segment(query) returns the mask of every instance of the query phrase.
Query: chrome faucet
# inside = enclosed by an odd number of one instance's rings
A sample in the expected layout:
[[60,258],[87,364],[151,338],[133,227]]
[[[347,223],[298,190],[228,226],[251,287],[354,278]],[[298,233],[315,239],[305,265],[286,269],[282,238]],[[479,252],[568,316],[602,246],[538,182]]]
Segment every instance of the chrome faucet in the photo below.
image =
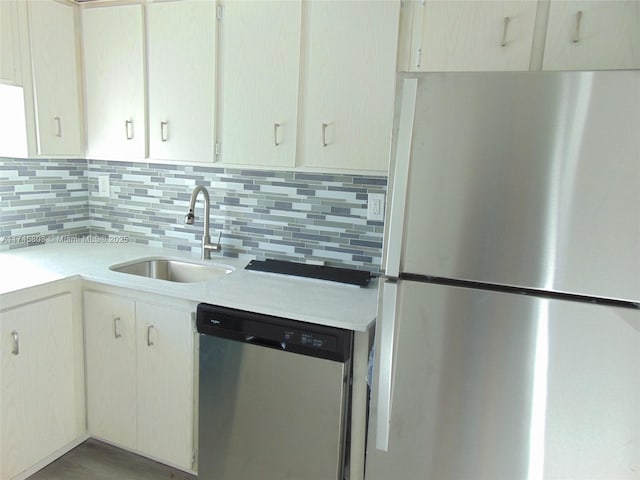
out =
[[210,223],[209,219],[210,215],[210,199],[209,194],[206,188],[202,186],[196,186],[192,193],[189,206],[189,210],[185,217],[185,224],[193,225],[195,218],[194,212],[195,204],[199,193],[202,193],[204,198],[204,226],[202,240],[202,259],[211,259],[211,252],[220,252],[221,250],[220,240],[221,236],[221,231],[216,244],[210,243],[209,228]]

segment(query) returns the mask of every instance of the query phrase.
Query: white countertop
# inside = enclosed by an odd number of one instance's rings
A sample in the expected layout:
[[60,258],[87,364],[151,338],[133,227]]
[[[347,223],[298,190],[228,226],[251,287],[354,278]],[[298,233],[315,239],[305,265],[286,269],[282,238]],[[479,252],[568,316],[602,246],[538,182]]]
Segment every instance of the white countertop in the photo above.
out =
[[[356,331],[365,331],[376,318],[378,280],[374,280],[365,288],[333,282],[244,270],[249,259],[234,259],[212,254],[213,259],[203,261],[189,253],[135,244],[50,244],[16,249],[0,253],[0,295],[76,276],[100,283],[197,302],[202,302]],[[199,283],[178,283],[109,271],[111,265],[125,263],[133,260],[153,257],[166,257],[199,263],[228,265],[235,269],[232,273]]]

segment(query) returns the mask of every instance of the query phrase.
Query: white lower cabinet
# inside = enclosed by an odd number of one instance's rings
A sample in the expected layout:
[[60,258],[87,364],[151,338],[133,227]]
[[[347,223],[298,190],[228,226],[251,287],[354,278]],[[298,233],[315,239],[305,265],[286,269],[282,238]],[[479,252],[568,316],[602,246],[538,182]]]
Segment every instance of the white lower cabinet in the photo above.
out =
[[84,415],[83,405],[76,394],[78,383],[82,381],[76,363],[77,349],[82,347],[75,341],[82,335],[76,335],[73,316],[72,293],[64,293],[55,296],[4,310],[0,315],[0,479],[7,480],[27,471],[37,464],[73,442],[84,433],[83,422],[77,420]]
[[194,334],[191,312],[165,305],[158,305],[109,293],[86,291],[84,295],[88,427],[90,435],[185,470],[193,471],[195,446],[194,429]]
[[188,469],[192,469],[194,450],[194,338],[191,313],[169,308],[165,306],[136,302],[136,325],[138,346],[137,353],[137,446],[138,450],[154,457]]
[[132,299],[92,292],[84,292],[84,298],[86,383],[87,387],[87,409],[88,429],[92,435],[130,449],[136,449],[136,378],[135,303]]

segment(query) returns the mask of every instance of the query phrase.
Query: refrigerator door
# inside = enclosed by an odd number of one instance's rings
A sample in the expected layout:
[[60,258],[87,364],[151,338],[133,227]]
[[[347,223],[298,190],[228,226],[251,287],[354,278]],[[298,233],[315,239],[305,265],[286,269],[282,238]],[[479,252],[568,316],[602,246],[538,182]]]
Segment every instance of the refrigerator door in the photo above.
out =
[[[640,302],[640,262],[637,255],[640,242],[640,155],[640,71],[609,72],[541,72],[426,74],[418,78],[414,120],[411,134],[404,132],[401,123],[396,136],[412,141],[406,198],[396,200],[395,193],[402,176],[394,176],[394,202],[406,205],[404,222],[389,233],[388,260],[394,248],[402,248],[399,268],[402,272]],[[403,168],[403,146],[399,140],[395,155],[396,174]]]
[[[379,328],[392,328],[396,335],[384,337],[379,330],[377,350],[391,350],[392,368],[385,371],[376,364],[366,467],[366,480],[448,480],[581,479],[635,479],[640,468],[640,316],[638,310],[423,283],[400,281],[396,288],[395,326],[385,325],[385,318],[380,318]],[[388,429],[377,424],[385,419],[385,378],[390,373],[391,403]],[[388,431],[388,439],[378,438]]]

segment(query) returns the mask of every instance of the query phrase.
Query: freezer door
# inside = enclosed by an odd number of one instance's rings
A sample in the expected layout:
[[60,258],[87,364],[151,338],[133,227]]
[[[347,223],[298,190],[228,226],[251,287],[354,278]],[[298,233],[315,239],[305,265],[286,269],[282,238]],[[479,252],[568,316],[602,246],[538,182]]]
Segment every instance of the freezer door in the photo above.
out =
[[580,479],[637,479],[640,463],[640,311],[560,300],[403,281],[397,286],[396,321],[392,330],[381,317],[378,326],[396,334],[390,338],[378,329],[377,350],[392,349],[391,394],[388,440],[378,436],[388,431],[377,424],[385,419],[385,388],[377,358],[370,418],[365,480],[449,480]]
[[[398,227],[403,233],[389,232],[389,259],[395,239],[400,238],[402,272],[548,290],[633,301],[640,301],[640,217],[638,213],[640,198],[640,71],[608,72],[534,72],[447,74],[425,74],[418,79],[413,130],[410,136],[399,127],[398,138],[410,138],[411,146],[404,224]],[[399,143],[396,149],[396,172],[402,171],[403,147]],[[394,192],[403,190],[395,185],[402,175],[394,176]]]

